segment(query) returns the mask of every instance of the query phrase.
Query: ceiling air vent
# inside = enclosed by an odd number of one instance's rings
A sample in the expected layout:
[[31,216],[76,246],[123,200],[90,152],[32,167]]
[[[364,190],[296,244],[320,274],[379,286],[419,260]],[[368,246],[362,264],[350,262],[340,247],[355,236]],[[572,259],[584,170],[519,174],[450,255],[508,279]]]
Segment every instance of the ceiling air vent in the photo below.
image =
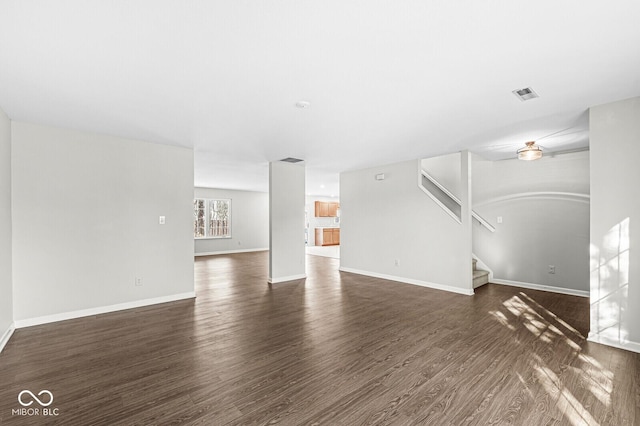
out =
[[288,157],[281,160],[279,161],[291,163],[296,163],[304,161],[301,159],[291,157]]
[[539,96],[532,88],[528,87],[526,88],[520,89],[512,91],[512,93],[522,101],[525,101],[531,99],[538,98]]

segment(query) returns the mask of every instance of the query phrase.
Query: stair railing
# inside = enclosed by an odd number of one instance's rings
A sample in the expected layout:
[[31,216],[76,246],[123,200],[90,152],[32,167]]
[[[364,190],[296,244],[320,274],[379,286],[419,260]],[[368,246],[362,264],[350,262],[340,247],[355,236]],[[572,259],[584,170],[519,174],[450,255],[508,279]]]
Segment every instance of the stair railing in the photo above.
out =
[[[434,178],[425,171],[421,169],[421,174],[418,185],[422,191],[426,194],[458,223],[462,223],[461,218],[461,200],[453,194],[446,188],[442,185]],[[483,226],[491,232],[495,232],[495,228],[475,211],[472,209],[472,217],[476,220]]]

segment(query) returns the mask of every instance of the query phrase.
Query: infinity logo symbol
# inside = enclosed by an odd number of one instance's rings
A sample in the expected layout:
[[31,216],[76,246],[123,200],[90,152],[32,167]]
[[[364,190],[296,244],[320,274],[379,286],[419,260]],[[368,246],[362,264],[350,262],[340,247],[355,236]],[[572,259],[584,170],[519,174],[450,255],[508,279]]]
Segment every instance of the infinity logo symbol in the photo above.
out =
[[41,406],[46,407],[52,404],[53,400],[53,395],[50,391],[46,390],[41,390],[38,394],[39,397],[46,393],[49,397],[49,402],[46,403],[42,401],[35,395],[31,391],[27,390],[24,390],[19,393],[18,397],[18,401],[22,406],[27,407],[31,405],[35,401],[30,401],[26,403],[22,401],[22,396],[25,394],[31,395],[32,399],[39,403]]

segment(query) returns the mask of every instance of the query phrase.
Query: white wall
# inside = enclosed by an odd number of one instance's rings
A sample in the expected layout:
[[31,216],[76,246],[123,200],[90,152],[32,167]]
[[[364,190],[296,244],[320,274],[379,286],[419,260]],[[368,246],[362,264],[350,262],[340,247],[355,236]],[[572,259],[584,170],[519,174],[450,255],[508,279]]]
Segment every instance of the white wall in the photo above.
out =
[[305,220],[305,169],[304,165],[281,162],[271,162],[269,170],[270,181],[269,204],[269,215],[270,219],[269,232],[269,283],[276,283],[306,277],[305,264],[305,242],[304,238]]
[[591,184],[591,322],[590,339],[640,352],[640,201],[638,186],[640,182],[640,168],[637,163],[640,156],[640,97],[590,108]]
[[3,337],[7,333],[13,322],[12,266],[11,191],[11,122],[4,112],[0,109],[0,350],[2,349]]
[[560,192],[589,195],[590,191],[589,168],[589,150],[574,153],[558,154],[545,153],[542,159],[534,161],[525,161],[514,159],[495,161],[487,161],[474,154],[474,181],[473,185],[474,204],[480,204],[494,200],[499,197],[510,196],[517,194],[532,194],[538,192]]
[[[468,273],[471,269],[471,261],[462,225],[455,221],[418,188],[419,159],[362,170],[342,173],[340,178],[341,222],[341,270],[355,272],[470,294],[472,290]],[[375,179],[375,174],[385,173],[385,180],[379,181]],[[394,265],[397,258],[399,265]]]
[[[473,185],[474,209],[497,229],[493,233],[474,223],[473,240],[473,252],[494,272],[494,281],[503,280],[556,288],[561,291],[587,295],[589,290],[588,279],[589,209],[589,151],[554,156],[548,155],[537,161],[527,162],[519,160],[485,161],[474,155]],[[549,264],[555,266],[555,275],[548,272]],[[498,216],[502,217],[503,223],[497,223]]]
[[194,191],[194,197],[210,199],[231,199],[231,238],[215,239],[194,239],[195,256],[226,252],[268,250],[269,242],[269,194],[261,192],[229,190],[196,187]]
[[[37,322],[34,318],[54,319],[68,313],[154,299],[186,296],[194,290],[193,267],[193,150],[18,122],[12,122],[14,311],[16,322]],[[166,225],[159,225],[159,215],[166,215]],[[136,277],[142,278],[142,286],[135,286]]]

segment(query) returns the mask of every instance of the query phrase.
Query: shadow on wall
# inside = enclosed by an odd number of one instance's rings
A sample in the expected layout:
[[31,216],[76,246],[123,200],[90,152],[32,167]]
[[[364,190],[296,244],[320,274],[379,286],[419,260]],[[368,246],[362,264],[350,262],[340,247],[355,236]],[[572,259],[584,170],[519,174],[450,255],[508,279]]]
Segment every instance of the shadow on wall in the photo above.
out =
[[628,331],[622,327],[627,308],[629,281],[630,237],[630,218],[626,218],[610,229],[604,236],[600,248],[591,244],[590,253],[590,262],[591,334],[622,344],[628,342]]

